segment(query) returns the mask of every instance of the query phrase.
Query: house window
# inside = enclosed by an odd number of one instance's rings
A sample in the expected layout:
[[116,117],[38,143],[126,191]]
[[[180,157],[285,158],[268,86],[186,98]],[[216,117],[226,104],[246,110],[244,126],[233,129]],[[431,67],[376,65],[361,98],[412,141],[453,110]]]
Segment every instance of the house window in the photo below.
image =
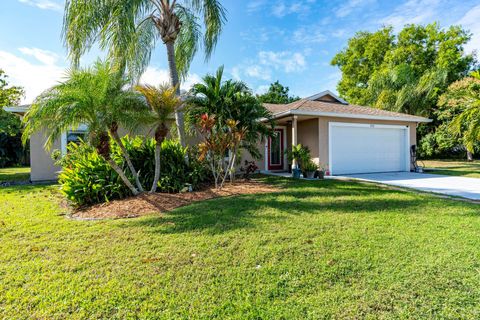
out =
[[71,130],[67,132],[67,146],[69,143],[73,143],[78,144],[86,139],[86,131],[82,130]]
[[85,140],[86,136],[87,130],[82,128],[80,128],[76,130],[67,130],[69,131],[63,133],[61,137],[61,151],[62,155],[66,155],[67,153],[67,147],[69,143],[73,143],[78,144],[81,140]]

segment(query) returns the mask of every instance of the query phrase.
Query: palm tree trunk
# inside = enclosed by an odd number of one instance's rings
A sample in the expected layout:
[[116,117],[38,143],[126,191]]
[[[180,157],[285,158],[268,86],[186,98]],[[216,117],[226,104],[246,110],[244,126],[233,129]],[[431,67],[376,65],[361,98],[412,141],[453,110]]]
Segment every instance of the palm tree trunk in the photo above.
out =
[[159,181],[161,165],[161,143],[160,145],[157,141],[155,148],[155,167],[154,180],[151,188],[150,193],[155,193],[157,189],[158,181]]
[[168,133],[168,128],[165,123],[160,123],[162,124],[158,125],[155,131],[155,143],[156,141],[155,148],[155,168],[154,179],[150,193],[152,193],[156,192],[158,183],[160,177],[161,165],[161,146],[166,137]]
[[118,131],[112,129],[111,133],[114,140],[120,148],[123,156],[124,157],[131,172],[134,177],[136,184],[137,187],[140,192],[144,192],[144,190],[140,182],[138,173],[137,172],[134,167],[130,157],[127,150],[126,149],[118,134]]
[[98,134],[98,141],[96,145],[96,149],[98,154],[105,159],[105,160],[120,177],[124,183],[131,191],[133,195],[138,195],[139,192],[137,190],[128,179],[123,171],[111,157],[110,154],[110,146],[109,137],[107,132],[102,132]]
[[135,187],[133,185],[128,179],[123,171],[117,164],[113,159],[109,158],[104,160],[108,161],[107,162],[115,171],[120,177],[125,184],[131,191],[133,195],[138,195],[139,193]]
[[[165,43],[167,50],[167,55],[169,67],[170,79],[172,86],[176,87],[177,96],[180,96],[180,89],[178,72],[175,59],[174,42],[170,40],[170,42]],[[175,112],[175,116],[178,135],[179,140],[182,147],[186,146],[185,138],[184,117],[183,111],[181,111],[179,107]]]
[[472,160],[473,162],[473,153],[467,150],[467,161],[471,162]]

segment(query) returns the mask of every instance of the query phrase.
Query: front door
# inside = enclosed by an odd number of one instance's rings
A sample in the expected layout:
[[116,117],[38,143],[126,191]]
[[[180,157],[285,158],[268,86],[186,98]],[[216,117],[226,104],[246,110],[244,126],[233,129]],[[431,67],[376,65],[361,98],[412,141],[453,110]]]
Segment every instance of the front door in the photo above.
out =
[[268,170],[283,170],[284,168],[284,129],[274,129],[274,135],[268,139]]

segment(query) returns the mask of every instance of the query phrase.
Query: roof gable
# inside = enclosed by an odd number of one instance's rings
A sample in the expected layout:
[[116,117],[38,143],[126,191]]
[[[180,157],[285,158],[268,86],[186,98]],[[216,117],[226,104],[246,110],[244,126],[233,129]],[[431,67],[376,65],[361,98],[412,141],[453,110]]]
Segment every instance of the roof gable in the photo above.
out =
[[304,99],[312,101],[328,102],[332,103],[349,104],[345,100],[336,95],[332,92],[328,90],[326,90],[319,93],[306,98]]

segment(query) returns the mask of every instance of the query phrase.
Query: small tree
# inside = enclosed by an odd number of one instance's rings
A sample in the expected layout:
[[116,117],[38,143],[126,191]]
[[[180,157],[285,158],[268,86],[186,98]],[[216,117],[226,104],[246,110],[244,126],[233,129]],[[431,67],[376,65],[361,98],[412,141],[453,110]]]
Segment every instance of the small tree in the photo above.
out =
[[22,147],[21,138],[21,122],[18,116],[3,110],[3,107],[14,106],[19,104],[24,92],[23,88],[9,85],[8,81],[8,77],[2,69],[0,69],[0,167],[18,164],[24,164],[26,162],[27,147]]
[[160,169],[161,145],[168,133],[167,121],[170,115],[172,115],[181,104],[181,99],[176,94],[176,88],[166,85],[162,85],[158,87],[147,85],[137,86],[136,90],[140,92],[144,97],[151,112],[146,116],[145,123],[153,127],[156,145],[155,146],[155,169],[154,180],[150,192],[152,193],[156,192],[158,183],[160,176]]
[[[200,117],[205,114],[211,116],[215,116],[215,125],[217,130],[227,127],[227,120],[233,120],[238,122],[237,128],[246,128],[242,141],[238,149],[245,149],[255,158],[260,158],[261,154],[259,153],[257,143],[261,140],[273,133],[273,127],[274,123],[271,119],[271,115],[252,93],[246,84],[240,81],[227,80],[223,80],[223,67],[219,67],[215,75],[206,75],[203,79],[202,83],[198,83],[193,86],[190,92],[190,96],[187,101],[186,116],[186,122],[190,129],[197,127]],[[258,121],[262,119],[266,121]]]
[[[138,94],[130,90],[123,89],[128,82],[122,75],[107,62],[105,63],[99,61],[91,68],[72,70],[67,73],[66,80],[46,91],[36,98],[31,108],[24,118],[25,126],[23,137],[24,143],[32,133],[43,129],[47,134],[46,148],[50,148],[52,144],[63,132],[86,124],[88,132],[88,140],[96,149],[99,155],[103,157],[122,179],[134,195],[143,191],[136,171],[133,166],[128,153],[119,136],[118,131],[119,125],[132,129],[139,123],[134,119],[139,119],[139,115],[145,112],[146,106]],[[137,188],[133,186],[117,163],[111,157],[110,136],[119,146],[131,172],[135,179]]]
[[201,162],[206,159],[210,166],[214,178],[215,188],[219,189],[223,188],[226,178],[233,173],[235,169],[236,157],[241,143],[245,136],[247,129],[238,127],[239,122],[231,119],[227,120],[224,126],[219,126],[216,117],[203,114],[200,119],[197,125],[204,142],[199,144],[200,158]]
[[284,86],[278,81],[275,82],[270,84],[270,86],[267,92],[261,95],[257,96],[260,102],[264,103],[281,104],[287,104],[301,99],[297,96],[289,96],[289,87]]

